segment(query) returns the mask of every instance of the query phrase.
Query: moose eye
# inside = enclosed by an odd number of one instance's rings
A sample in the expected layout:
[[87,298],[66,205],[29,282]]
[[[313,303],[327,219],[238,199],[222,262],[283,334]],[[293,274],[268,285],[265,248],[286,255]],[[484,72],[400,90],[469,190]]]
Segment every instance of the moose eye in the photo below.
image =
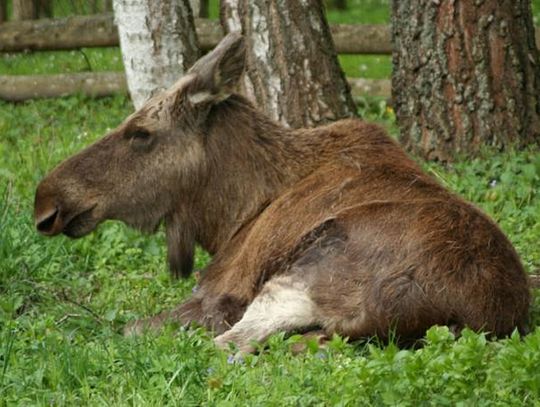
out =
[[152,138],[150,132],[144,129],[137,129],[130,132],[127,136],[132,147],[137,150],[146,150],[150,148],[152,144]]
[[137,140],[142,141],[146,140],[150,138],[150,134],[148,131],[141,129],[133,131],[130,135],[130,138],[133,140]]

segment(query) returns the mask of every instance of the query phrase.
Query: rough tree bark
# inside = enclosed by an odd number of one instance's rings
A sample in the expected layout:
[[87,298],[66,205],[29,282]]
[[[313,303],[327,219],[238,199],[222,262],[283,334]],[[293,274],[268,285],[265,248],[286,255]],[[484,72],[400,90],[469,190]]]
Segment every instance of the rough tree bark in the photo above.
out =
[[288,1],[266,0],[221,0],[221,14],[222,24],[227,32],[240,31],[246,36],[247,54],[247,69],[244,78],[244,93],[253,99],[273,118],[292,127],[310,126],[354,115],[356,110],[349,88],[339,64],[321,0]]
[[196,18],[200,16],[200,14],[201,0],[189,0],[190,5],[194,18]]
[[529,0],[457,0],[451,1],[401,0],[392,2],[392,15],[394,51],[393,56],[393,98],[403,144],[410,150],[426,158],[444,161],[451,160],[456,153],[474,154],[482,145],[491,145],[503,148],[513,143],[522,145],[538,141],[540,133],[540,67]]
[[146,100],[156,93],[171,86],[199,57],[199,50],[192,12],[188,0],[114,0],[113,4],[129,91],[135,108],[139,108]]
[[36,4],[34,0],[12,0],[12,20],[16,21],[27,20],[32,20],[37,18],[37,9]]

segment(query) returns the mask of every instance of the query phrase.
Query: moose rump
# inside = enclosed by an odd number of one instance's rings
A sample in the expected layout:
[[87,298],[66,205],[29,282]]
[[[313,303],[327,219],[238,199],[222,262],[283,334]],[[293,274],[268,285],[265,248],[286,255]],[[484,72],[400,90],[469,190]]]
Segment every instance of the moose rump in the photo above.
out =
[[61,164],[38,185],[35,203],[36,228],[45,235],[65,234],[78,238],[94,230],[104,219],[116,219],[148,232],[165,223],[170,269],[176,275],[189,275],[192,269],[194,244],[199,244],[214,256],[203,272],[197,293],[175,309],[127,325],[127,334],[158,328],[171,319],[187,325],[193,321],[217,332],[216,343],[223,347],[234,341],[242,351],[252,351],[252,341],[262,341],[274,332],[317,328],[355,338],[372,335],[387,336],[390,330],[405,338],[419,337],[433,324],[446,324],[505,335],[517,328],[524,331],[529,303],[528,279],[512,245],[496,225],[473,206],[454,195],[422,171],[380,127],[351,118],[313,129],[291,130],[267,118],[234,90],[245,64],[243,37],[231,33],[169,90],[153,98],[100,141]]

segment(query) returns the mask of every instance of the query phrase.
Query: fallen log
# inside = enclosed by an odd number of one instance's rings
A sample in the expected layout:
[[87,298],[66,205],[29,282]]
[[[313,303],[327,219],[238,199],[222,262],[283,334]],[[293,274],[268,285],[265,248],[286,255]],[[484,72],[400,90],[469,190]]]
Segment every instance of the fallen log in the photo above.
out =
[[[87,47],[97,47],[118,46],[118,35],[112,14],[103,14],[88,16],[76,16],[59,19],[45,19],[0,23],[0,52],[19,52],[27,50],[66,50]],[[341,54],[391,54],[392,50],[390,29],[389,25],[366,25],[339,24],[330,26],[337,52]],[[196,19],[196,27],[201,47],[204,51],[211,49],[219,42],[223,35],[222,29],[218,21],[206,19]],[[540,29],[536,28],[536,42],[540,44]]]
[[382,97],[388,100],[391,98],[391,80],[387,79],[378,79],[380,80],[361,78],[347,78],[348,81],[351,88],[352,95],[356,97],[361,96],[369,96]]
[[0,76],[0,99],[8,101],[22,101],[30,99],[62,97],[79,93],[95,97],[106,96],[121,92],[125,92],[127,88],[125,76],[122,72],[102,72],[100,73],[81,73],[49,75]]
[[[0,25],[0,51],[7,52],[18,52],[28,50],[64,50],[88,47],[101,47],[118,46],[118,33],[112,14],[103,14],[90,16],[76,16],[60,19],[45,19],[16,22],[7,22]],[[390,33],[389,27],[384,25],[331,25],[331,31],[339,54],[391,54]],[[218,21],[206,19],[196,19],[196,28],[202,50],[212,49],[223,38],[223,31]]]
[[9,52],[15,52],[29,50],[60,50],[75,49],[85,47],[105,47],[118,45],[118,38],[117,29],[113,22],[113,15],[95,15],[93,16],[77,16],[59,19],[46,19],[19,21],[17,22],[9,21],[0,25],[0,51]]
[[[34,75],[16,76],[8,75],[0,76],[0,99],[16,102],[32,99],[61,97],[79,93],[91,96],[105,96],[127,91],[125,76],[123,72],[92,72],[86,73],[47,75]],[[355,78],[350,78],[349,82],[354,96],[369,95],[390,98],[390,80],[375,80]]]

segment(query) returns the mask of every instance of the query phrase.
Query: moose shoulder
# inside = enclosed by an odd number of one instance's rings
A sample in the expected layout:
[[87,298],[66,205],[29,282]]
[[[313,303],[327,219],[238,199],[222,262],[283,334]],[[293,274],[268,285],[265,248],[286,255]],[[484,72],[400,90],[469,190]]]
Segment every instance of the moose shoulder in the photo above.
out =
[[65,234],[76,238],[88,234],[104,219],[117,219],[142,230],[153,231],[163,222],[166,228],[170,268],[175,274],[188,275],[193,265],[193,247],[197,243],[214,255],[203,275],[199,289],[188,301],[173,310],[127,326],[128,333],[159,327],[169,319],[185,324],[196,321],[219,334],[215,341],[222,347],[233,341],[243,350],[250,350],[250,341],[262,341],[274,332],[320,327],[329,334],[336,333],[354,338],[372,335],[386,336],[391,329],[402,338],[416,338],[436,323],[487,331],[495,335],[507,335],[517,328],[524,331],[529,305],[528,280],[515,250],[497,226],[476,208],[455,196],[423,172],[378,126],[351,119],[314,129],[290,130],[268,119],[242,97],[231,93],[244,68],[244,44],[241,35],[230,34],[169,90],[151,99],[143,108],[126,119],[115,131],[55,168],[38,186],[35,203],[36,228],[45,235]]

